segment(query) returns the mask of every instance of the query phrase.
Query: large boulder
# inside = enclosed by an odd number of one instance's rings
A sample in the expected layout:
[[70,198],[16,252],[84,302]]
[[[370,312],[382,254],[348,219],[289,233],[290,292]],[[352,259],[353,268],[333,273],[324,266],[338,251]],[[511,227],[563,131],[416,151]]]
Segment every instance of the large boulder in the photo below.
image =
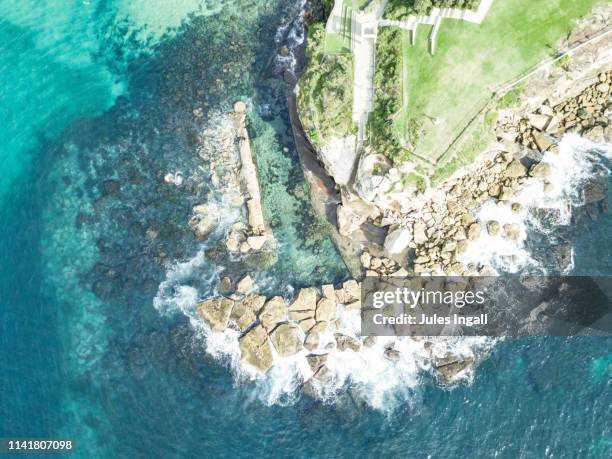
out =
[[385,156],[377,154],[369,154],[362,157],[359,163],[356,176],[355,189],[361,198],[370,203],[374,202],[377,195],[389,191],[390,187],[389,181],[384,175],[391,169],[391,165],[389,161]]
[[308,333],[316,323],[314,317],[307,317],[307,318],[300,320],[299,323],[300,328],[306,333]]
[[322,298],[317,305],[316,313],[315,317],[317,321],[330,321],[336,318],[336,303],[327,298]]
[[606,132],[604,127],[597,125],[583,132],[582,136],[594,142],[604,142],[606,139]]
[[321,286],[321,289],[323,297],[327,298],[335,302],[336,300],[335,290],[333,285],[331,284],[326,284]]
[[320,158],[329,174],[334,178],[335,182],[339,185],[347,185],[351,178],[357,153],[356,148],[356,137],[353,135],[342,138],[332,136],[325,147],[320,149]]
[[280,323],[270,334],[270,338],[279,355],[284,357],[296,354],[302,349],[302,340],[301,340],[299,328],[289,323]]
[[414,243],[418,245],[423,244],[428,240],[426,233],[427,228],[424,222],[420,221],[415,222],[413,228],[414,236]]
[[328,354],[311,354],[306,356],[307,361],[312,371],[315,372],[327,362]]
[[401,356],[401,352],[395,349],[385,349],[384,353],[384,357],[389,360],[392,361],[396,361],[400,360]]
[[311,351],[318,347],[320,342],[320,335],[328,330],[329,326],[327,322],[318,322],[315,326],[311,328],[304,342],[304,347],[310,351]]
[[338,229],[340,234],[344,236],[348,236],[358,229],[361,225],[361,224],[365,222],[365,218],[357,212],[354,211],[350,206],[346,205],[339,205],[337,208],[337,215]]
[[208,203],[195,206],[193,209],[194,216],[190,222],[190,225],[193,229],[198,239],[203,240],[218,226],[219,220],[219,212],[217,206],[213,203]]
[[302,310],[298,311],[294,310],[293,311],[289,311],[289,315],[291,320],[300,322],[307,321],[311,319],[314,319],[315,315],[315,311],[314,309],[312,310]]
[[200,240],[204,240],[217,226],[219,221],[218,218],[212,215],[207,215],[196,219],[196,222],[193,226],[196,237]]
[[317,290],[312,287],[308,288],[304,288],[299,291],[297,296],[289,308],[289,311],[299,311],[310,310],[314,311],[316,309],[317,299]]
[[350,336],[338,333],[334,335],[336,341],[337,347],[340,351],[351,350],[355,352],[359,352],[361,345],[360,341]]
[[215,298],[203,301],[203,302],[197,305],[196,309],[201,318],[206,322],[213,331],[222,331],[226,329],[234,303],[232,300],[222,297],[220,298]]
[[252,279],[250,275],[246,275],[237,283],[236,288],[236,292],[240,294],[245,294],[249,293],[252,289],[253,287],[253,283]]
[[534,141],[538,149],[542,152],[547,151],[555,142],[546,134],[535,131],[533,133]]
[[532,165],[529,171],[529,175],[532,177],[544,178],[550,175],[551,169],[550,164],[546,163],[540,163]]
[[501,201],[507,201],[511,199],[514,195],[515,194],[511,187],[507,186],[503,186],[499,195],[498,198]]
[[240,338],[239,343],[242,359],[253,367],[262,372],[266,372],[273,364],[273,357],[268,340],[268,336],[264,328],[260,324],[250,330]]
[[479,238],[482,230],[482,226],[478,223],[474,223],[468,228],[467,235],[469,240],[473,241]]
[[500,223],[494,220],[492,220],[487,223],[487,231],[490,236],[496,236],[499,234],[500,230]]
[[549,263],[554,267],[555,271],[560,272],[566,272],[572,265],[572,248],[571,244],[562,242],[553,246],[548,258],[550,259]]
[[446,383],[451,382],[457,378],[463,371],[471,367],[474,363],[474,359],[470,357],[464,359],[456,356],[449,356],[442,358],[437,358],[435,361],[435,367],[441,377]]
[[291,319],[295,321],[303,321],[309,319],[313,319],[315,315],[317,296],[317,292],[315,288],[304,288],[299,291],[297,296],[289,308],[289,314]]
[[356,280],[352,279],[344,282],[341,288],[335,291],[337,300],[340,303],[346,305],[355,301],[360,300],[361,296],[361,286]]
[[341,235],[347,236],[358,230],[363,223],[369,218],[374,218],[380,213],[376,206],[372,205],[357,197],[342,196],[342,204],[337,207],[337,213],[338,229]]
[[406,250],[409,246],[410,242],[412,242],[412,232],[406,228],[399,227],[389,232],[385,240],[384,246],[387,251],[391,254],[399,254]]
[[283,298],[279,296],[276,296],[267,301],[259,314],[259,318],[264,328],[269,332],[270,332],[280,323],[285,321],[286,317],[286,306]]
[[239,328],[242,331],[246,330],[252,323],[256,321],[257,315],[265,303],[266,299],[264,296],[254,295],[250,295],[235,303],[231,313],[230,318]]
[[536,129],[540,131],[545,131],[552,117],[542,114],[527,114],[527,118],[530,124]]
[[514,158],[508,165],[504,173],[505,177],[516,178],[526,176],[527,170],[521,162]]

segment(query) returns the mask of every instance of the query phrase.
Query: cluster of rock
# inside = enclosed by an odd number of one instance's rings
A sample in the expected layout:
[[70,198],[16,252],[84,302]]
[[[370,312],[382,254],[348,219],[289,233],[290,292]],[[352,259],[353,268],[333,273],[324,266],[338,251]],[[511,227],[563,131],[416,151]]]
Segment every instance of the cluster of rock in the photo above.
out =
[[[266,371],[274,364],[274,353],[283,358],[304,351],[317,351],[317,355],[308,356],[309,361],[316,361],[318,366],[325,357],[319,354],[335,347],[341,351],[349,349],[356,352],[362,347],[361,339],[338,331],[338,305],[342,304],[345,310],[359,310],[361,306],[361,286],[356,280],[345,281],[337,290],[332,284],[301,289],[290,304],[281,295],[270,298],[258,295],[240,295],[245,289],[229,297],[219,297],[206,300],[197,305],[197,312],[213,331],[220,332],[229,327],[241,332],[240,349],[243,361],[262,372]],[[333,332],[334,341],[323,343],[323,333]],[[315,378],[321,377],[326,371],[319,367],[315,373]]]
[[553,107],[546,103],[542,104],[536,112],[528,114],[516,123],[511,119],[499,124],[503,136],[511,139],[521,145],[544,152],[556,147],[552,138],[558,138],[567,133],[576,133],[584,136],[594,141],[609,141],[611,137],[609,125],[609,119],[606,115],[612,107],[611,95],[612,81],[612,71],[599,73],[596,82],[588,87],[579,94],[569,98]]
[[229,233],[225,241],[225,246],[229,252],[235,252],[246,253],[252,251],[261,251],[268,241],[272,240],[266,232],[254,232],[251,227],[242,222],[238,222],[233,224]]
[[[404,257],[413,249],[413,268],[415,273],[431,272],[458,275],[488,274],[488,267],[471,264],[465,265],[459,260],[471,242],[478,240],[485,230],[490,236],[497,236],[516,241],[521,238],[521,229],[515,224],[500,225],[498,221],[478,222],[472,211],[486,200],[511,201],[517,192],[530,180],[544,180],[544,192],[553,192],[553,185],[547,181],[550,170],[550,164],[540,162],[544,152],[558,153],[558,138],[566,133],[575,132],[597,141],[610,139],[609,114],[612,107],[611,91],[612,71],[599,73],[596,81],[578,94],[551,107],[548,101],[543,102],[537,110],[519,115],[511,111],[502,114],[496,130],[500,150],[508,146],[508,139],[515,147],[498,153],[491,158],[483,159],[477,167],[446,183],[418,211],[404,212],[386,211],[381,223],[391,223],[385,243],[387,253]],[[513,212],[522,212],[521,203],[515,202],[510,205]]]
[[[313,380],[323,384],[331,382],[334,376],[326,365],[329,353],[333,350],[358,353],[365,347],[373,346],[377,338],[354,335],[345,328],[340,317],[340,310],[353,311],[361,309],[361,284],[354,280],[349,280],[336,288],[331,284],[301,289],[290,303],[280,296],[268,297],[247,293],[253,285],[247,275],[231,296],[207,299],[196,306],[198,314],[213,332],[222,332],[229,328],[240,332],[239,345],[242,361],[262,374],[274,365],[276,357],[288,357],[302,353],[310,366]],[[434,342],[411,336],[413,341],[422,343],[441,379],[446,382],[451,382],[462,372],[473,364],[473,359],[447,354],[443,358],[433,356]],[[401,352],[394,347],[394,343],[391,339],[381,352],[381,357],[393,362],[401,359]]]
[[378,257],[371,254],[366,250],[361,254],[360,259],[361,266],[365,269],[365,276],[382,276],[405,277],[409,274],[398,262],[384,256]]
[[[487,231],[492,237],[501,233],[504,238],[518,240],[520,236],[520,229],[512,224],[504,225],[502,229],[497,221],[487,222],[485,226],[476,220],[473,211],[478,205],[487,200],[509,201],[529,177],[544,177],[548,172],[545,164],[534,163],[529,170],[508,152],[501,152],[472,171],[453,182],[444,193],[436,193],[423,207],[419,212],[402,216],[389,213],[385,217],[399,222],[392,225],[385,241],[385,248],[390,253],[408,254],[409,249],[414,249],[413,268],[415,273],[431,272],[452,275],[460,275],[487,274],[487,266],[465,265],[457,259],[466,252],[470,243],[479,239],[483,231]],[[521,209],[520,203],[512,203],[512,209],[518,213]]]

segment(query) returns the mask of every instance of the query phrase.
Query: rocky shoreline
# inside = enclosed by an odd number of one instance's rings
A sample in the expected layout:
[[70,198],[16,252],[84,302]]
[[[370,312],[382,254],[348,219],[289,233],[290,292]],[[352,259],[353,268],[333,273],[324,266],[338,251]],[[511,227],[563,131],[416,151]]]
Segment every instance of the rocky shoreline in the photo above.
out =
[[[430,273],[464,275],[490,273],[488,267],[472,263],[467,265],[459,261],[461,255],[485,233],[492,235],[500,234],[508,240],[517,241],[521,235],[516,225],[477,221],[475,211],[487,200],[510,204],[513,212],[522,212],[521,204],[511,200],[524,187],[537,180],[544,181],[544,192],[554,191],[546,178],[550,168],[548,164],[539,164],[544,153],[558,150],[557,144],[564,134],[575,133],[595,141],[610,141],[610,68],[612,64],[612,45],[610,37],[604,34],[604,38],[573,53],[569,63],[543,68],[524,83],[525,93],[516,107],[499,111],[494,131],[496,140],[471,167],[459,171],[438,186],[423,193],[407,190],[401,183],[401,172],[384,157],[373,152],[364,152],[354,173],[355,181],[351,186],[336,186],[340,200],[336,208],[337,239],[346,242],[353,250],[342,250],[344,257],[353,263],[355,253],[354,240],[362,249],[360,275],[388,274],[388,268],[378,272],[378,261],[371,265],[369,259],[391,260],[410,273]],[[607,24],[612,14],[612,8],[604,7],[594,13],[592,17],[580,24],[561,45],[568,48],[601,32],[601,24]],[[311,146],[332,179],[338,174],[325,158],[329,153],[317,152]],[[594,190],[586,204],[603,209],[602,194]],[[364,230],[368,227],[377,227],[384,240],[366,237]],[[303,133],[299,119],[294,124],[294,129]]]
[[[298,154],[304,175],[310,186],[311,202],[318,214],[328,223],[328,227],[348,269],[354,277],[359,277],[361,273],[361,268],[359,264],[359,257],[363,250],[373,244],[382,245],[386,236],[387,230],[368,221],[360,216],[355,216],[359,221],[349,239],[343,231],[344,223],[347,217],[346,208],[341,206],[347,195],[345,188],[338,183],[333,175],[327,169],[327,165],[310,141],[304,130],[299,116],[296,92],[296,88],[301,74],[306,64],[306,59],[305,55],[306,43],[304,42],[292,51],[296,58],[296,64],[293,71],[286,71],[284,76],[286,84],[287,103],[289,110],[289,115]],[[323,9],[318,2],[309,2],[310,12],[307,16],[311,21],[316,20],[323,14]]]
[[[229,329],[240,332],[239,345],[242,362],[259,373],[265,373],[272,368],[278,358],[302,356],[310,367],[310,377],[305,381],[316,394],[321,385],[332,383],[335,377],[326,365],[330,352],[359,353],[364,349],[373,349],[379,340],[386,340],[378,357],[394,363],[401,358],[401,351],[396,348],[393,339],[360,336],[349,329],[343,319],[348,315],[358,318],[361,310],[361,284],[354,280],[349,280],[336,287],[331,284],[300,289],[290,302],[279,295],[269,298],[255,294],[237,295],[208,299],[198,304],[196,310],[211,331],[219,333]],[[423,354],[428,355],[439,378],[446,383],[451,383],[475,362],[474,356],[463,356],[439,351],[436,340],[417,337],[405,337],[423,350]]]
[[[477,244],[482,233],[486,231],[491,237],[501,234],[503,238],[517,242],[520,237],[520,229],[514,224],[501,225],[496,221],[478,222],[475,211],[487,200],[510,205],[512,212],[522,212],[521,202],[513,202],[513,198],[524,187],[535,181],[542,181],[544,193],[555,191],[553,185],[547,180],[551,167],[549,163],[541,162],[543,154],[549,152],[558,154],[558,142],[565,133],[575,133],[597,142],[612,140],[612,131],[609,126],[610,121],[612,70],[596,74],[596,81],[577,94],[554,105],[545,100],[533,113],[526,109],[510,110],[500,116],[496,129],[498,141],[511,140],[516,143],[512,151],[500,143],[499,150],[488,153],[488,157],[464,175],[447,182],[419,209],[407,214],[386,211],[384,219],[392,223],[384,248],[391,254],[398,254],[400,260],[410,255],[413,273],[430,273],[456,275],[485,275],[491,272],[486,265],[466,265],[460,261],[461,255],[467,251],[470,244]],[[588,193],[585,204],[605,209],[604,193],[600,191]],[[559,270],[563,271],[570,263],[568,252],[559,261]]]
[[[293,297],[264,297],[253,292],[254,286],[247,274],[235,286],[231,279],[223,279],[220,290],[225,296],[205,300],[196,306],[197,313],[213,332],[237,331],[241,362],[258,374],[267,373],[279,358],[303,357],[310,367],[305,385],[320,387],[333,383],[334,376],[326,362],[332,353],[359,353],[369,348],[377,349],[378,358],[394,363],[403,358],[398,346],[401,339],[411,342],[416,352],[425,355],[423,361],[445,384],[456,381],[478,362],[476,354],[450,352],[443,338],[425,339],[414,337],[387,339],[363,336],[348,324],[353,318],[358,320],[361,308],[361,279],[365,276],[407,276],[413,274],[485,275],[493,272],[485,263],[464,263],[461,256],[485,234],[516,242],[521,238],[520,229],[514,224],[502,224],[496,220],[478,221],[477,210],[486,202],[493,202],[519,213],[523,211],[521,203],[512,199],[527,185],[540,180],[546,193],[553,191],[547,179],[551,166],[542,160],[543,155],[558,154],[558,142],[565,133],[576,133],[596,141],[610,141],[612,98],[611,46],[609,42],[599,50],[587,50],[573,57],[583,70],[577,75],[566,69],[557,69],[546,76],[546,92],[541,87],[543,76],[535,75],[518,107],[500,111],[495,130],[496,141],[471,168],[460,171],[436,188],[419,196],[397,190],[398,172],[381,155],[367,154],[360,159],[353,186],[340,186],[304,133],[299,118],[294,91],[296,76],[286,72],[288,106],[296,144],[305,177],[310,184],[313,207],[330,224],[333,237],[354,277],[340,285],[324,285],[300,289]],[[604,193],[594,187],[586,202],[594,214],[607,209]],[[557,255],[561,272],[570,260],[563,248]],[[298,59],[298,69],[303,63],[303,47],[293,50]],[[559,89],[571,74],[571,84]],[[247,240],[231,246],[239,249]],[[529,92],[540,85],[536,96]],[[245,236],[245,228],[234,228]]]

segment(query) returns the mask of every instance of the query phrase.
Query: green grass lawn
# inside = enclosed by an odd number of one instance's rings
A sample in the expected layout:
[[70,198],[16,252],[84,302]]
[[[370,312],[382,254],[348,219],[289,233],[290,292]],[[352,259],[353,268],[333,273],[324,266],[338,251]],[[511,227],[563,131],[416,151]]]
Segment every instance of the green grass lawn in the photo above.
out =
[[401,34],[402,64],[402,107],[396,116],[393,128],[396,135],[403,145],[407,146],[411,150],[415,150],[414,146],[417,142],[416,134],[417,129],[422,123],[428,121],[420,116],[410,116],[414,113],[410,103],[415,89],[413,83],[414,69],[411,67],[417,58],[421,60],[425,60],[429,57],[428,46],[428,38],[432,30],[432,26],[426,25],[420,25],[417,31],[417,39],[414,46],[411,45],[411,32],[403,30]]
[[346,54],[351,52],[350,45],[350,33],[346,34],[326,33],[325,40],[325,54],[331,55],[338,54]]
[[429,27],[419,27],[416,46],[406,46],[409,35],[403,33],[404,83],[403,95],[408,101],[395,119],[395,130],[405,143],[412,141],[411,136],[419,126],[419,136],[415,151],[416,155],[437,159],[491,96],[496,87],[515,78],[553,53],[555,44],[572,29],[574,20],[586,15],[598,4],[602,4],[606,0],[495,0],[483,24],[479,25],[448,19],[444,21],[438,34],[436,53],[433,57],[428,54]]

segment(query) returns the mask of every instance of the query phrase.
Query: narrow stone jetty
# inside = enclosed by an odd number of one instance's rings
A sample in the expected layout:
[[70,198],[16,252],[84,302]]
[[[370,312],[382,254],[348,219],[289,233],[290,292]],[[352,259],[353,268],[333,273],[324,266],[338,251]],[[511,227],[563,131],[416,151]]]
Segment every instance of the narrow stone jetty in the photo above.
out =
[[248,222],[254,235],[264,235],[266,232],[266,228],[261,201],[261,195],[256,166],[254,162],[252,150],[246,125],[246,106],[244,102],[239,101],[234,104],[234,123],[238,141],[241,164],[241,173],[246,189],[247,196]]

